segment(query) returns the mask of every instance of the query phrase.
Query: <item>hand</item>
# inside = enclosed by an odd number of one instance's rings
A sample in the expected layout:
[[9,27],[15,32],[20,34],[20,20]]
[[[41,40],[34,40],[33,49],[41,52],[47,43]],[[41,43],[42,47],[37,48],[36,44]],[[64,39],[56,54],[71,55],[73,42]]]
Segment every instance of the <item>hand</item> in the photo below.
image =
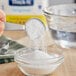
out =
[[1,9],[0,11],[0,37],[3,33],[4,29],[4,23],[6,20],[5,14]]

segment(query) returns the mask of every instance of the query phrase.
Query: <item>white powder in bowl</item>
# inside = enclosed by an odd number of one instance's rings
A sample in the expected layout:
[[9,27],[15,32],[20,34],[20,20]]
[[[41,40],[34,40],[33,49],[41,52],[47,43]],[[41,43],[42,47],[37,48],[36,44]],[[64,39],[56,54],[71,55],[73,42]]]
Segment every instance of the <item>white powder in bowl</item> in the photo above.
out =
[[[61,64],[63,60],[60,61],[61,57],[60,55],[56,54],[50,54],[50,55],[44,52],[39,50],[36,50],[31,53],[27,54],[25,54],[21,55],[22,59],[18,59],[17,63],[19,64],[19,67],[24,74],[27,74],[25,73],[36,76],[36,75],[40,75],[38,76],[43,75],[50,74],[52,72]],[[25,62],[24,64],[22,63]]]

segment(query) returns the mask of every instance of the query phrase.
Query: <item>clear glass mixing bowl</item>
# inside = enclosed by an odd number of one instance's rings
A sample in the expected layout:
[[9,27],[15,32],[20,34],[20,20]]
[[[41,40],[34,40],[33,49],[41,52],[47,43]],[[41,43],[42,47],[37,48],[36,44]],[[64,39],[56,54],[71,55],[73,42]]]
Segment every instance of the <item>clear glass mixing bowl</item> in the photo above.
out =
[[66,4],[60,5],[50,6],[44,9],[43,11],[47,21],[49,29],[51,33],[52,38],[55,42],[56,44],[62,46],[62,47],[71,48],[76,48],[76,4],[72,3],[74,4]]
[[59,68],[59,65],[63,62],[64,58],[62,51],[56,46],[54,45],[50,45],[52,46],[48,47],[48,51],[47,52],[43,52],[45,51],[38,49],[40,50],[36,50],[31,48],[23,48],[17,51],[15,55],[15,61],[18,65],[19,68],[25,75],[30,76],[45,76],[52,73],[58,66]]

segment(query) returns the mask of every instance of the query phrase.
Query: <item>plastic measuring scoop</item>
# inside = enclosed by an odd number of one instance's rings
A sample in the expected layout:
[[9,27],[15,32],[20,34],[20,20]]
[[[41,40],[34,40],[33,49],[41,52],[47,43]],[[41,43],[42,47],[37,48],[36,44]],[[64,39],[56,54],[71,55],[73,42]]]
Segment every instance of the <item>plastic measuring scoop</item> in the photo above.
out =
[[45,27],[44,23],[40,20],[35,18],[33,18],[31,19],[30,20],[26,22],[25,26],[27,26],[25,28],[27,33],[30,38],[34,43],[34,47],[35,49],[39,49],[38,45],[39,47],[39,43],[43,36],[46,28]]

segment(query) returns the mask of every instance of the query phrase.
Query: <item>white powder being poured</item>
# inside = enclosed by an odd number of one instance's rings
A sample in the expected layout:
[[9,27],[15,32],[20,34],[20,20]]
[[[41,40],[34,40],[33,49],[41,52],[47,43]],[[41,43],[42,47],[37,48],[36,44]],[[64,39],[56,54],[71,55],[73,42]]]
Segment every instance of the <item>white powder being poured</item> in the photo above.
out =
[[[41,48],[46,45],[43,45],[42,41],[43,43],[44,33],[45,33],[45,25],[43,24],[43,22],[38,19],[35,18],[30,19],[29,21],[27,21],[25,25],[26,25],[26,32],[27,32],[27,34],[29,36],[30,40],[32,40],[33,42],[32,46],[34,46],[34,49],[38,49]],[[44,51],[46,51],[45,49]],[[46,47],[43,47],[46,48]],[[42,45],[41,44],[42,44]]]

